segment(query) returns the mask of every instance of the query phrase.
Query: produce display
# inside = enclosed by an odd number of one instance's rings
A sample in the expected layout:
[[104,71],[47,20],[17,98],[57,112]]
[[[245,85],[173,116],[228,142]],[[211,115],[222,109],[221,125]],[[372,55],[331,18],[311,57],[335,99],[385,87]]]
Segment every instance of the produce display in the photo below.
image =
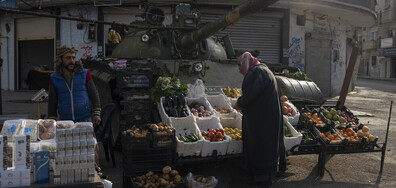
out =
[[149,130],[148,129],[144,129],[138,128],[135,124],[133,127],[127,130],[122,132],[123,136],[130,136],[132,138],[143,138],[147,137],[147,135]]
[[294,73],[289,73],[285,75],[286,77],[291,78],[298,80],[312,81],[305,73],[301,72],[296,72]]
[[182,93],[185,97],[187,94],[187,85],[182,82],[176,77],[170,78],[172,77],[159,77],[156,82],[156,83],[153,88],[151,95],[152,100],[158,102],[162,96],[168,97],[177,96]]
[[212,142],[223,141],[225,139],[224,134],[224,130],[222,129],[209,129],[208,132],[204,131],[205,130],[200,130],[202,136],[207,140]]
[[157,135],[161,136],[166,135],[170,135],[174,134],[175,130],[175,128],[170,126],[169,124],[163,123],[161,122],[157,124],[150,124],[150,129],[154,131]]
[[178,137],[179,140],[185,142],[195,142],[199,140],[199,137],[193,133],[192,133],[188,135],[187,134],[183,136],[180,134]]
[[226,108],[218,109],[220,108],[215,108],[216,111],[220,113],[225,114],[232,112],[231,111],[230,109]]
[[360,138],[362,138],[366,140],[367,141],[373,142],[379,137],[373,136],[373,135],[369,133],[369,128],[367,126],[363,126],[362,129],[357,131],[357,136]]
[[38,122],[39,128],[39,137],[41,140],[45,140],[54,138],[55,136],[55,120],[39,120],[39,124]]
[[327,133],[320,133],[320,135],[325,141],[329,140],[330,142],[330,143],[334,144],[335,143],[341,143],[342,141],[341,139],[337,134],[329,132],[325,132]]
[[242,140],[242,130],[240,130],[236,128],[226,128],[228,127],[224,128],[225,133],[233,139],[238,140]]
[[343,129],[337,130],[341,135],[343,138],[347,139],[348,142],[358,142],[360,141],[358,135],[357,137],[357,133],[350,128],[347,128]]
[[301,129],[303,130],[298,130],[298,132],[299,132],[303,135],[303,139],[302,139],[304,143],[308,143],[316,141],[315,140],[315,138],[313,137],[308,129]]
[[293,137],[293,135],[292,135],[290,130],[289,127],[284,124],[283,123],[284,131],[284,136],[287,137]]
[[223,88],[223,91],[226,96],[232,98],[239,98],[241,95],[242,97],[242,95],[241,91],[236,88],[230,88],[229,86],[225,86],[227,87]]
[[324,126],[326,125],[322,120],[317,113],[315,113],[311,114],[310,112],[306,112],[304,113],[308,118],[308,122],[312,124],[312,123],[315,124],[317,125],[315,126]]
[[181,94],[177,96],[168,97],[170,96],[165,97],[165,99],[162,104],[166,113],[169,117],[187,117],[189,114],[187,110],[187,109],[184,96],[185,95]]
[[56,129],[68,129],[72,128],[73,125],[71,124],[64,124],[62,123],[58,124],[57,122]]
[[196,102],[194,102],[190,104],[189,107],[191,111],[191,112],[194,116],[203,117],[208,117],[212,115],[212,112],[205,108],[205,106],[200,104]]
[[182,181],[182,177],[181,176],[177,170],[172,170],[171,166],[165,166],[162,170],[162,174],[155,174],[155,173],[151,171],[143,175],[135,177],[132,179],[135,186],[136,187],[155,188],[160,187],[172,187],[176,185]]
[[357,118],[351,114],[343,112],[344,111],[338,110],[333,109],[335,108],[332,108],[328,109],[324,109],[323,112],[324,117],[321,118],[323,118],[325,117],[326,119],[335,123],[335,125],[347,125],[356,126],[356,122]]

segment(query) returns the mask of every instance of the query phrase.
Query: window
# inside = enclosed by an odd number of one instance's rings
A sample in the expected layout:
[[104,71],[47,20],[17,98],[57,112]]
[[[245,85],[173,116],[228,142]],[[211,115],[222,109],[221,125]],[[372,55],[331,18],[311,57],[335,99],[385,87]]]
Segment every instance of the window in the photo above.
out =
[[376,56],[372,56],[372,66],[375,66],[377,63],[377,57]]

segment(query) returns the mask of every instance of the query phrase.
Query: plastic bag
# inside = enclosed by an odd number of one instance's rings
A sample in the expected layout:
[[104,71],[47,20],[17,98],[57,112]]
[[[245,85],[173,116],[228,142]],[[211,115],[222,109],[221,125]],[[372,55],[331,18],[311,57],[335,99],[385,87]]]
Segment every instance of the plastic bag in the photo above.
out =
[[[218,182],[218,178],[217,180],[214,176],[206,177],[199,175],[194,175],[190,172],[186,177],[187,187],[190,188],[215,188]],[[207,181],[204,183],[197,180],[199,180],[203,181],[200,179],[203,178]]]
[[1,131],[1,135],[7,136],[8,141],[11,142],[14,140],[13,136],[16,135],[22,135],[23,129],[23,124],[24,120],[23,119],[20,119],[16,120],[6,120],[4,123]]
[[187,85],[188,87],[188,97],[191,98],[197,98],[205,96],[205,87],[203,81],[199,79],[197,79],[195,83],[193,85],[189,84]]

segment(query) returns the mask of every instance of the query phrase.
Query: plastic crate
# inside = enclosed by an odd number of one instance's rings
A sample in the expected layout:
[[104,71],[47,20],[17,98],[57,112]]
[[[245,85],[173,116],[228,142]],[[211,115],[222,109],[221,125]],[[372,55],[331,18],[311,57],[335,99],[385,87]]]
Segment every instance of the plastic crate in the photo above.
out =
[[[240,130],[242,130],[242,121],[241,117],[235,117],[233,118],[220,118],[220,122],[223,128],[236,128]],[[227,135],[229,138],[230,139],[229,144],[227,148],[227,154],[238,154],[243,152],[243,141],[241,140],[237,140],[233,139],[228,135]]]
[[146,173],[150,171],[161,171],[164,166],[169,166],[174,167],[174,161],[175,147],[167,147],[165,148],[154,148],[138,149],[134,149],[127,151],[123,151],[123,169],[125,174],[133,174]]
[[[227,150],[229,143],[229,137],[225,136],[225,140],[216,142],[211,142],[207,140],[203,140],[204,142],[202,147],[201,156],[204,157],[210,156],[212,155],[214,150],[218,151],[217,152],[217,155],[226,155]],[[210,118],[197,118],[196,121],[199,129],[207,131],[209,129],[222,129],[219,118],[217,117],[212,117]]]
[[150,69],[141,69],[139,70],[124,71],[122,70],[116,71],[116,80],[117,88],[150,88],[153,84],[153,77],[152,70]]
[[[175,127],[176,131],[176,142],[177,146],[176,151],[177,152],[179,157],[196,156],[200,156],[203,144],[203,139],[202,135],[201,135],[195,120],[192,116],[187,117],[189,118],[179,119],[172,119],[171,126]],[[178,139],[178,136],[191,135],[189,134],[193,133],[198,136],[199,140],[196,142],[185,142]]]
[[212,114],[211,116],[205,117],[201,117],[195,116],[191,113],[193,115],[194,118],[211,118],[213,115],[214,117],[215,111],[210,104],[208,100],[204,97],[199,97],[201,98],[189,98],[185,99],[187,100],[187,105],[190,110],[190,113],[191,111],[190,105],[193,103],[197,103],[200,104],[204,106],[206,110],[210,111]]
[[300,144],[303,137],[303,135],[299,132],[288,122],[286,117],[284,117],[284,123],[289,129],[292,135],[292,137],[288,137],[284,136],[284,142],[285,148],[286,150],[290,150],[293,146]]
[[122,106],[123,110],[127,112],[128,113],[133,113],[137,111],[151,111],[152,106],[153,104],[151,100],[149,99],[136,99],[134,100],[128,100],[120,101],[120,103]]
[[126,121],[126,123],[139,122],[150,122],[151,120],[151,110],[142,110],[140,111],[136,111],[132,113],[129,113],[125,111],[121,111],[122,119]]
[[[230,113],[234,111],[235,111],[231,105],[230,104],[227,98],[224,94],[220,94],[218,95],[208,95],[207,98],[208,101],[211,105],[215,112],[215,115],[221,117],[225,117],[230,116]],[[215,109],[227,109],[231,112],[229,113],[221,113]]]
[[154,131],[153,134],[153,141],[152,139],[153,146],[154,148],[161,147],[170,147],[175,146],[175,132],[167,134],[168,135],[158,135],[158,132]]
[[149,131],[146,136],[147,137],[141,138],[131,137],[128,135],[124,136],[124,135],[121,136],[122,144],[122,148],[123,152],[127,152],[134,149],[145,149],[150,148],[150,140],[151,134]]
[[166,97],[161,97],[160,99],[160,103],[157,105],[158,109],[162,122],[170,124],[171,122],[170,118],[171,119],[184,119],[190,116],[192,116],[192,115],[187,105],[186,107],[187,109],[187,113],[190,114],[186,117],[169,117],[167,113],[166,113],[163,105],[165,98]]

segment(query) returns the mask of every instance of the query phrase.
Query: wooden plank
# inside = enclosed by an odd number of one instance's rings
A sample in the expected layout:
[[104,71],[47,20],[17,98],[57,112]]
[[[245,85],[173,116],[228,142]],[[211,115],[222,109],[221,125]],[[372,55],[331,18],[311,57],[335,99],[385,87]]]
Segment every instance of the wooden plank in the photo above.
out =
[[355,46],[352,51],[352,53],[349,60],[348,66],[344,80],[342,88],[340,94],[339,100],[338,107],[340,107],[344,106],[346,98],[348,91],[349,86],[353,73],[357,58],[359,49]]

